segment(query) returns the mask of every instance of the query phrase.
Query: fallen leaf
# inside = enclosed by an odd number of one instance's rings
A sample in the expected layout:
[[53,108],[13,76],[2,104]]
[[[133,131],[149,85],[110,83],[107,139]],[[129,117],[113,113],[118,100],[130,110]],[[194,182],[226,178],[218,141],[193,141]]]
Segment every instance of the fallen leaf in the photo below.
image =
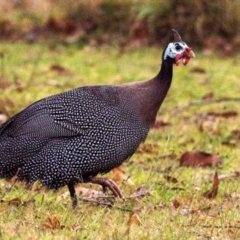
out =
[[214,94],[211,90],[211,92],[209,92],[202,96],[202,99],[206,100],[209,99],[207,100],[212,99],[214,98]]
[[52,230],[57,229],[61,229],[65,227],[63,226],[61,226],[60,223],[59,219],[54,215],[50,214],[52,215],[48,215],[46,222],[47,223],[43,223],[42,226],[46,229]]
[[222,160],[217,156],[213,154],[203,152],[199,151],[191,151],[183,153],[179,160],[180,164],[180,166],[193,167],[205,167],[214,165],[219,166],[222,162]]
[[178,200],[174,199],[173,201],[173,205],[175,209],[179,208],[181,205],[181,204]]
[[171,124],[167,122],[162,121],[159,121],[155,122],[153,126],[150,128],[157,130],[157,129],[161,129],[167,126],[170,126]]
[[240,177],[240,170],[236,170],[235,173],[236,177]]
[[123,181],[129,184],[130,185],[134,185],[134,183],[130,178],[130,177],[126,175],[124,170],[120,167],[116,167],[118,168],[115,168],[112,170],[113,174],[113,180],[116,181]]
[[174,177],[172,177],[168,175],[164,175],[164,178],[169,182],[176,183],[179,181]]
[[139,214],[134,213],[130,218],[130,223],[129,221],[130,226],[135,225],[141,226],[140,225],[142,224],[138,215]]
[[64,76],[70,76],[72,75],[71,71],[66,68],[56,64],[53,64],[50,68],[50,70],[57,72],[59,75]]
[[217,196],[218,190],[219,185],[220,181],[218,177],[218,173],[216,171],[214,177],[213,181],[213,185],[211,190],[207,191],[201,195],[204,197],[210,199],[215,198]]
[[54,215],[50,215],[49,214],[48,219],[53,229],[59,228],[60,226],[60,222],[56,216]]
[[224,112],[208,112],[207,115],[208,116],[220,117],[225,118],[235,117],[239,114],[235,111],[226,111]]
[[168,189],[171,189],[169,190],[178,191],[182,191],[186,189],[182,187],[172,187]]
[[205,74],[206,72],[206,70],[202,68],[198,67],[195,67],[190,70],[193,74],[194,73]]
[[18,206],[22,204],[22,202],[20,198],[14,198],[9,201],[8,202],[9,206],[10,205]]

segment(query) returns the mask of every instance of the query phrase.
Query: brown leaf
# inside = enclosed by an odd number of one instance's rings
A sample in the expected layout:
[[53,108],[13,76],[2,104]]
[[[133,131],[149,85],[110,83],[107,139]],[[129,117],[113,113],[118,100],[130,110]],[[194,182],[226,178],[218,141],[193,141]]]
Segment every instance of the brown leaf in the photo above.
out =
[[59,75],[64,76],[70,76],[72,75],[71,71],[64,67],[56,64],[53,64],[50,68],[50,70],[57,72]]
[[198,67],[195,67],[191,69],[191,72],[194,73],[205,74],[206,72],[206,70],[202,68]]
[[129,226],[136,225],[140,226],[142,224],[138,215],[139,214],[134,213],[130,218],[129,224],[131,225]]
[[206,100],[207,99],[213,99],[214,98],[214,94],[211,90],[211,92],[209,92],[202,96],[202,99]]
[[176,209],[180,207],[181,205],[181,204],[178,200],[174,199],[173,202],[174,209],[175,207]]
[[164,178],[169,182],[176,183],[179,181],[174,177],[172,177],[168,175],[164,175]]
[[124,170],[120,167],[116,167],[118,168],[114,168],[112,171],[114,176],[113,175],[113,180],[116,181],[124,181],[130,185],[134,185],[133,181],[130,178],[130,177],[126,175]]
[[63,227],[65,226],[61,226],[60,223],[59,219],[54,215],[50,214],[52,215],[49,215],[46,221],[48,222],[42,224],[43,228],[50,230],[59,229],[65,228]]
[[157,130],[157,129],[161,129],[167,126],[170,126],[171,124],[167,122],[162,121],[159,121],[155,122],[153,126],[150,128]]
[[18,206],[22,204],[22,202],[20,198],[14,198],[9,201],[8,202],[9,206],[10,205]]
[[227,111],[223,112],[219,112],[221,113],[217,112],[208,112],[207,115],[208,116],[220,117],[225,118],[235,117],[239,114],[235,111]]
[[236,177],[240,177],[240,170],[236,170],[235,173]]
[[204,197],[210,199],[215,198],[217,196],[218,190],[219,185],[220,181],[218,177],[218,173],[216,171],[214,177],[213,181],[213,185],[211,190],[207,191],[201,195]]
[[56,216],[54,215],[49,215],[48,218],[49,221],[51,226],[52,226],[53,229],[59,228],[60,226],[60,222]]
[[217,166],[221,164],[222,162],[222,160],[217,156],[212,154],[199,151],[189,151],[191,152],[186,152],[181,155],[179,162],[180,160],[180,166],[193,167],[205,167],[215,165]]

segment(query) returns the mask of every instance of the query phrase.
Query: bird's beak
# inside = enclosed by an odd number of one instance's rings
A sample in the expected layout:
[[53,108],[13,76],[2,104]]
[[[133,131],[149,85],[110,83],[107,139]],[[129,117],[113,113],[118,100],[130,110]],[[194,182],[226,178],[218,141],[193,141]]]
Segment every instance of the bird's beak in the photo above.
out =
[[187,65],[190,60],[190,58],[195,58],[195,54],[192,50],[191,48],[187,48],[184,52],[177,55],[176,54],[175,61],[176,65],[178,66],[180,62],[181,58],[184,66]]

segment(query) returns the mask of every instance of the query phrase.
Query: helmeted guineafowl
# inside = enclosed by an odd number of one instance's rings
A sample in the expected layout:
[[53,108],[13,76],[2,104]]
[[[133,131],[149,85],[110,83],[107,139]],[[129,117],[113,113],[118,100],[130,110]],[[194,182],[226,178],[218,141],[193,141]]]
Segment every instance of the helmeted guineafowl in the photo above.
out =
[[122,197],[121,191],[112,180],[103,178],[95,178],[98,173],[105,173],[118,166],[131,157],[138,147],[146,138],[150,128],[154,123],[158,111],[171,85],[173,64],[179,65],[181,58],[185,66],[195,53],[181,39],[177,31],[173,30],[173,39],[163,52],[161,69],[157,76],[147,81],[141,82],[135,82],[114,86],[86,86],[45,98],[31,105],[0,126],[0,178],[10,178],[16,175],[19,180],[24,180],[31,183],[39,179],[42,184],[54,189],[67,185],[73,202],[73,206],[77,206],[77,200],[74,185],[80,182],[92,182],[109,188],[115,196]]

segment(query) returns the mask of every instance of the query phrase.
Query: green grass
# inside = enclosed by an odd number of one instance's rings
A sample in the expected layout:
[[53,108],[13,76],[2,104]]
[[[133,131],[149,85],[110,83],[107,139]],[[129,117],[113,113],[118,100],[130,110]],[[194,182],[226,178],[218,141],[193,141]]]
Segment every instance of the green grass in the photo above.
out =
[[[239,103],[233,101],[193,106],[177,112],[176,107],[184,106],[189,103],[201,99],[206,93],[213,92],[214,98],[229,97],[239,97],[240,86],[238,77],[240,73],[238,66],[239,56],[224,58],[217,55],[206,56],[196,51],[196,59],[192,59],[186,67],[180,66],[174,68],[174,76],[172,86],[159,113],[158,119],[171,124],[161,129],[151,130],[146,142],[140,147],[142,151],[135,154],[128,162],[124,163],[122,167],[136,185],[130,186],[123,182],[118,182],[125,196],[129,196],[137,188],[141,186],[147,190],[152,188],[150,195],[136,199],[132,198],[125,201],[116,201],[112,208],[80,200],[80,207],[72,211],[70,197],[61,197],[68,188],[63,188],[56,192],[43,190],[37,186],[29,191],[23,183],[17,183],[9,190],[11,183],[0,179],[0,199],[5,200],[0,203],[0,239],[137,239],[240,239],[239,206],[240,187],[238,178],[233,176],[235,171],[240,169],[240,138],[236,139],[232,147],[221,143],[230,137],[233,130],[240,130]],[[26,45],[22,43],[14,43],[0,42],[0,51],[3,55],[1,73],[5,81],[10,82],[10,87],[0,90],[0,109],[9,115],[13,115],[33,102],[44,97],[76,87],[95,84],[118,84],[126,82],[150,79],[158,72],[162,50],[157,48],[142,48],[122,53],[119,49],[109,46],[94,47],[90,46],[79,48],[75,46],[64,47],[60,45],[52,46],[46,46],[42,44]],[[219,191],[217,197],[210,200],[202,197],[202,193],[211,188],[215,168],[185,168],[179,166],[178,160],[182,153],[191,150],[204,151],[219,155],[223,160],[223,165],[218,170],[219,175],[228,175],[220,182]],[[200,125],[209,120],[203,115],[210,111],[217,112],[236,111],[239,116],[226,118],[213,118],[214,122],[206,129],[200,130]],[[133,213],[137,214],[141,220],[141,225],[131,224],[130,219]],[[165,180],[164,174],[177,178],[177,184]],[[54,66],[65,68],[63,72],[50,70]],[[55,219],[55,229],[49,222],[48,217]],[[195,68],[202,68],[205,73],[196,73]],[[11,200],[17,198],[17,204],[13,204]],[[106,176],[113,177],[112,172]],[[177,202],[180,206],[174,207]]]

